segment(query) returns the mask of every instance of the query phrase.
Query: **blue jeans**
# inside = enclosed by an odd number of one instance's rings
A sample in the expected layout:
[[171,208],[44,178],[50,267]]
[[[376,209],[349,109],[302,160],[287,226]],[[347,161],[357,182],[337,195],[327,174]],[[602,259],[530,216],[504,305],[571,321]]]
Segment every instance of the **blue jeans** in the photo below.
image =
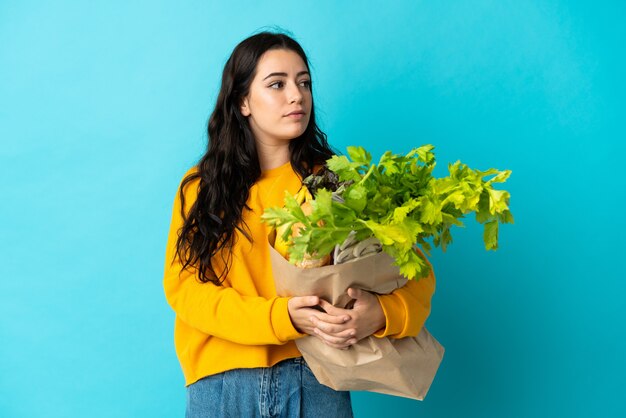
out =
[[297,357],[280,362],[272,367],[264,368],[236,369],[205,377],[187,387],[187,403],[186,418],[215,417],[242,417],[246,418],[259,417],[338,417],[353,417],[349,391],[336,391],[319,383],[302,357]]

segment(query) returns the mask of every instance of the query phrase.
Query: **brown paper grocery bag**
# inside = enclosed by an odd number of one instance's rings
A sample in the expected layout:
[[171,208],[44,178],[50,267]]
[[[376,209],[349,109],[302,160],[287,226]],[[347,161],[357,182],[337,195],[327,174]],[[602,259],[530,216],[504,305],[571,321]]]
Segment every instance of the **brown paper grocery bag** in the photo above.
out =
[[[336,349],[326,345],[316,337],[308,336],[296,340],[297,347],[319,382],[336,390],[354,390],[369,391],[421,400],[426,396],[443,357],[444,348],[424,327],[416,337],[406,337],[401,339],[369,337],[362,339],[347,350]],[[342,264],[309,269],[298,268],[287,261],[273,248],[274,232],[269,238],[270,255],[277,294],[281,296],[297,296],[316,295],[343,309],[351,299],[346,292],[350,286],[381,294],[386,294],[407,283],[407,279],[401,276],[391,257],[383,252],[371,255]]]

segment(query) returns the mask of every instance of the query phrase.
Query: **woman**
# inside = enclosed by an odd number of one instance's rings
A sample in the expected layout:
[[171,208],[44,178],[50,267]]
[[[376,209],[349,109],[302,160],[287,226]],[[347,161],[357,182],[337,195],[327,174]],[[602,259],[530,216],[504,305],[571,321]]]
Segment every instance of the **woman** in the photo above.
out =
[[[208,150],[197,165],[185,174],[175,198],[166,254],[164,285],[167,300],[176,313],[175,347],[187,382],[187,417],[212,416],[352,416],[350,393],[337,391],[319,384],[302,358],[295,344],[295,339],[311,335],[338,349],[344,349],[370,335],[400,337],[418,333],[428,314],[431,292],[414,286],[381,297],[358,289],[350,289],[348,294],[357,301],[351,310],[338,309],[314,295],[303,297],[276,297],[266,239],[270,229],[259,219],[265,208],[282,205],[285,191],[295,194],[304,178],[333,154],[322,131],[316,125],[308,60],[300,45],[285,34],[262,32],[242,41],[234,50],[224,68],[221,87],[208,127]],[[421,304],[413,310],[417,299]]]

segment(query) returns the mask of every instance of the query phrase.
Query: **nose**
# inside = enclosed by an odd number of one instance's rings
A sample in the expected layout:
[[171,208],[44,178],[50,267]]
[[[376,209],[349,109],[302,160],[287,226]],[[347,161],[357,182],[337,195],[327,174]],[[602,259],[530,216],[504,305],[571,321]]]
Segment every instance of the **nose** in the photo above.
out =
[[298,85],[294,83],[288,92],[289,96],[289,99],[290,103],[301,103],[303,98],[303,95]]

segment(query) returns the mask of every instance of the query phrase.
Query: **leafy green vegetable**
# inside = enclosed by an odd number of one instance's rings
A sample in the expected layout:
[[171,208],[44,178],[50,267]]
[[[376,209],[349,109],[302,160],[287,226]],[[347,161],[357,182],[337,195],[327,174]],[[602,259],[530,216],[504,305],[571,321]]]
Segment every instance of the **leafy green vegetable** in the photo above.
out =
[[374,235],[382,244],[383,250],[393,257],[402,274],[409,279],[424,277],[429,274],[428,265],[415,249],[417,244],[429,255],[431,244],[444,250],[452,241],[451,226],[464,226],[462,219],[469,213],[474,212],[477,221],[484,225],[483,239],[486,250],[498,249],[498,232],[500,223],[513,223],[513,216],[509,209],[510,193],[494,189],[493,184],[507,181],[512,171],[491,169],[484,171],[474,170],[458,161],[448,166],[449,176],[434,179],[432,172],[436,164],[432,145],[424,145],[404,155],[397,155],[387,151],[375,165],[370,154],[363,147],[347,147],[348,156],[334,156],[326,161],[326,166],[318,173],[302,181],[314,196],[311,215],[305,216],[293,196],[286,192],[284,208],[268,208],[262,216],[262,220],[275,227],[287,224],[302,223],[301,235],[293,239],[286,235],[282,238],[293,240],[289,249],[290,263],[301,261],[306,253],[322,257],[333,251],[335,245],[342,244],[351,231],[355,231],[358,242]]

